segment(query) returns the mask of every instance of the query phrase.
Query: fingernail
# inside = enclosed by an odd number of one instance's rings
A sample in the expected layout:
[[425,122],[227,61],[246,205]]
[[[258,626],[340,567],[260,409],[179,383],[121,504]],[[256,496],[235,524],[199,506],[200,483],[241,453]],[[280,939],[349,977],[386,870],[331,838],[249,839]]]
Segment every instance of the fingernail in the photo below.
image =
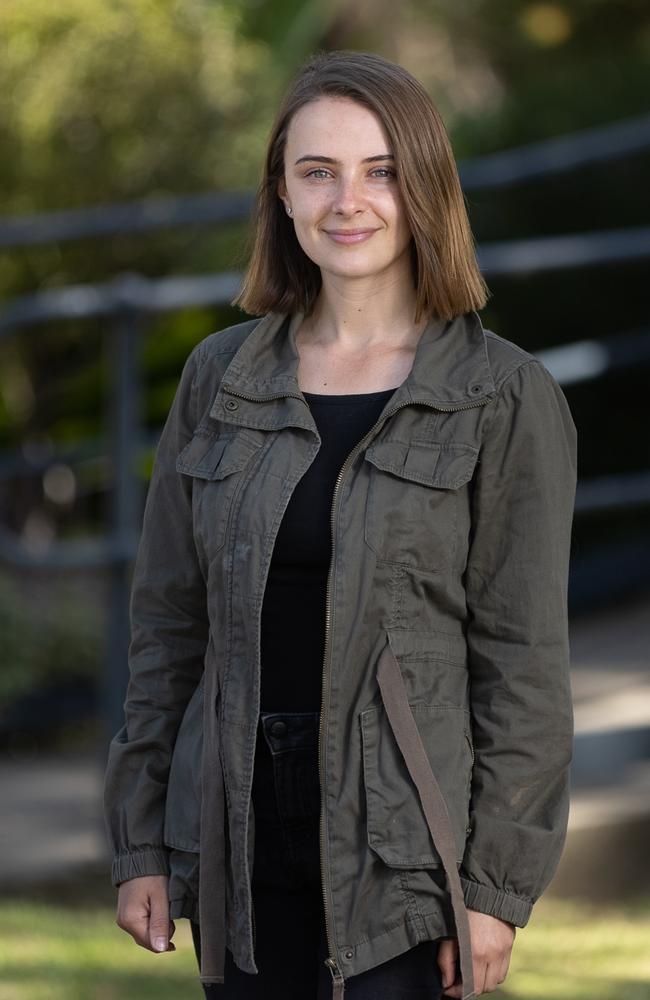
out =
[[154,946],[156,950],[160,952],[166,950],[167,946],[167,941],[165,937],[157,937],[154,942]]

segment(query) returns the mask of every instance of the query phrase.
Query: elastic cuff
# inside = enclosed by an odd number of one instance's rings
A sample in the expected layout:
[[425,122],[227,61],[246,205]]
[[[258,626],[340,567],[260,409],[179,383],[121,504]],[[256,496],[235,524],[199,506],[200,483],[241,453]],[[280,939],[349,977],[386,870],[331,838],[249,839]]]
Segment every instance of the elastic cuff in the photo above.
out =
[[532,912],[533,903],[530,899],[514,895],[470,880],[460,875],[460,877],[466,907],[489,914],[520,927],[524,927],[528,921]]
[[112,885],[117,886],[122,882],[137,877],[151,875],[169,875],[170,869],[168,857],[168,851],[164,848],[150,849],[117,855],[112,861],[111,877]]

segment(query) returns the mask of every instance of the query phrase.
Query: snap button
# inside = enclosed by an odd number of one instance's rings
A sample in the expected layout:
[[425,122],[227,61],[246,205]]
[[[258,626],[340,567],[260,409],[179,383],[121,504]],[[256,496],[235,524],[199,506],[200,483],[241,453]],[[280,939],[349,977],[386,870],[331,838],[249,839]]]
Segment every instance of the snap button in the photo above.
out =
[[287,732],[287,724],[282,720],[277,720],[272,723],[270,729],[272,736],[280,737],[285,736]]
[[466,829],[466,834],[469,835],[472,831],[472,827],[470,826],[469,825]]
[[481,391],[482,387],[483,386],[479,384],[475,384],[471,386],[470,387],[470,392],[474,394],[475,394]]
[[347,959],[351,959],[353,956],[353,951],[351,950],[347,950],[345,953],[345,958]]
[[234,410],[238,408],[238,402],[234,399],[227,399],[225,403],[225,407],[230,410]]

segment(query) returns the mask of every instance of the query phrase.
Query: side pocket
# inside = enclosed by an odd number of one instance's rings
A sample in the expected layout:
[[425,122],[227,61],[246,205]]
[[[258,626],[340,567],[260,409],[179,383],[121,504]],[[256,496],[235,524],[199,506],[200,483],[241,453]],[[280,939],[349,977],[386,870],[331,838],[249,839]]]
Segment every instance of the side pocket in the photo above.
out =
[[[418,793],[396,741],[382,704],[360,712],[364,780],[367,809],[367,837],[369,846],[391,867],[410,868],[442,867],[442,860],[432,839]],[[447,807],[457,847],[456,858],[459,863],[463,858],[469,815],[469,793],[471,782],[473,753],[469,736],[469,712],[462,708],[435,705],[419,702],[410,705],[432,769],[437,779]]]
[[201,804],[201,775],[204,678],[204,673],[187,706],[177,736],[173,751],[168,779],[163,838],[167,846],[186,852],[199,852]]

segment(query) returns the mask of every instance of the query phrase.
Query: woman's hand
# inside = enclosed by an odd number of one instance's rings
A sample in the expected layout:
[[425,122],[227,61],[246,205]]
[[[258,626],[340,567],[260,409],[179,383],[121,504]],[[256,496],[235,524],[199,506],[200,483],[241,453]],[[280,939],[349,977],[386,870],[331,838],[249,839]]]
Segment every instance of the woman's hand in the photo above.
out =
[[169,910],[167,884],[169,878],[165,875],[138,876],[121,883],[118,889],[118,901],[116,923],[122,929],[132,935],[136,943],[149,950],[156,952],[172,951],[177,950],[171,940],[175,930],[175,923],[168,917]]
[[[476,996],[494,990],[505,980],[516,933],[515,925],[488,914],[467,908],[473,959],[473,971]],[[442,973],[443,997],[461,998],[460,977],[457,973],[458,942],[456,938],[444,938],[440,942],[437,962]]]

